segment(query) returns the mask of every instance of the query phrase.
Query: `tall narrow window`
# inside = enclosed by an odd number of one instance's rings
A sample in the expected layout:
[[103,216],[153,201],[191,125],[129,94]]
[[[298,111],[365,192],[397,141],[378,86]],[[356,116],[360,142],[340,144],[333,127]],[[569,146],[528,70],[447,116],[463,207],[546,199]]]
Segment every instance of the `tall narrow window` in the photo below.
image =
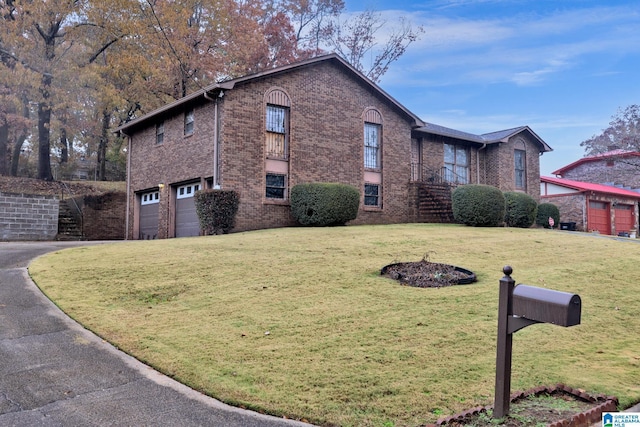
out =
[[282,106],[272,105],[267,105],[266,114],[266,129],[267,133],[266,150],[267,157],[275,158],[286,159],[288,151],[287,147],[288,121],[288,108]]
[[523,150],[514,150],[515,170],[515,187],[518,189],[526,189],[526,152]]
[[190,109],[185,112],[184,121],[184,134],[185,136],[190,135],[194,133],[194,109]]
[[458,146],[451,144],[444,144],[444,174],[443,179],[448,182],[462,184],[468,184],[469,167],[468,152],[465,147]]
[[156,124],[156,144],[162,144],[164,139],[164,122],[159,122],[161,123]]
[[380,169],[380,124],[366,123],[364,125],[364,167],[370,169]]

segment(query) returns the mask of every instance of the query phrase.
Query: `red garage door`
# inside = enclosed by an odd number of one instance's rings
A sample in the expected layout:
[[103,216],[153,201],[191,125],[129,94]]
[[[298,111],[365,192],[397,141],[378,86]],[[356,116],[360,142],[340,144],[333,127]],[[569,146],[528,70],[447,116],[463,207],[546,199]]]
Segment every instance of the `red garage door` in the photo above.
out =
[[588,227],[591,232],[595,230],[602,234],[611,234],[610,210],[610,206],[608,202],[594,201],[589,201],[588,218]]
[[615,206],[614,213],[615,217],[614,221],[616,233],[634,231],[634,206],[625,204],[618,204]]

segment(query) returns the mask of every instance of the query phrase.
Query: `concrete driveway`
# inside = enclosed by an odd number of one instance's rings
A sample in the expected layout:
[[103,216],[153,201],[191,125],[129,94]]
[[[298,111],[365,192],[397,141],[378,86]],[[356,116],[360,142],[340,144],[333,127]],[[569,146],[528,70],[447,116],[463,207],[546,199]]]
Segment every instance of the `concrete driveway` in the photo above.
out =
[[1,242],[0,247],[0,426],[234,426],[243,427],[310,426],[307,424],[264,415],[228,406],[201,394],[157,372],[111,346],[70,319],[45,297],[30,279],[27,272],[28,262],[45,253],[80,245],[99,244],[95,242],[55,242],[9,243]]

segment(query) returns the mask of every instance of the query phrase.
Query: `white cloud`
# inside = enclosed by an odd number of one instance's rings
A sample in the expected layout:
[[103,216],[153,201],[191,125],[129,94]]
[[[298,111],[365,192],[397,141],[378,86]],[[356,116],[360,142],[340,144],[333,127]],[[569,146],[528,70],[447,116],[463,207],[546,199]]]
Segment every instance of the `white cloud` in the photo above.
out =
[[[436,80],[440,85],[474,81],[481,83],[511,82],[520,85],[539,84],[559,72],[569,70],[581,62],[584,56],[598,54],[622,54],[640,52],[640,33],[637,29],[640,22],[640,12],[634,8],[624,7],[600,7],[591,9],[569,10],[544,14],[524,13],[503,18],[477,19],[450,17],[422,12],[404,15],[414,25],[422,25],[426,33],[408,49],[401,61],[403,75],[408,71],[415,73],[440,73],[427,79],[432,83]],[[402,13],[397,11],[383,11],[387,21]],[[460,5],[459,1],[446,1],[450,5]]]

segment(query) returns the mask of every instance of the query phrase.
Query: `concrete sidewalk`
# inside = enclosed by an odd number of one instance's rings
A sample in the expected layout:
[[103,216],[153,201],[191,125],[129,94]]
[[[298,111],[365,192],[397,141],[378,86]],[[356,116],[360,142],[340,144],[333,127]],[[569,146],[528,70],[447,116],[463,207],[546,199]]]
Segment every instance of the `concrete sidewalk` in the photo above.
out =
[[44,296],[27,275],[27,264],[34,258],[48,252],[89,243],[55,242],[34,243],[0,243],[0,426],[186,426],[275,427],[310,426],[308,424],[263,415],[229,406],[201,394],[161,374],[116,349],[69,318]]

